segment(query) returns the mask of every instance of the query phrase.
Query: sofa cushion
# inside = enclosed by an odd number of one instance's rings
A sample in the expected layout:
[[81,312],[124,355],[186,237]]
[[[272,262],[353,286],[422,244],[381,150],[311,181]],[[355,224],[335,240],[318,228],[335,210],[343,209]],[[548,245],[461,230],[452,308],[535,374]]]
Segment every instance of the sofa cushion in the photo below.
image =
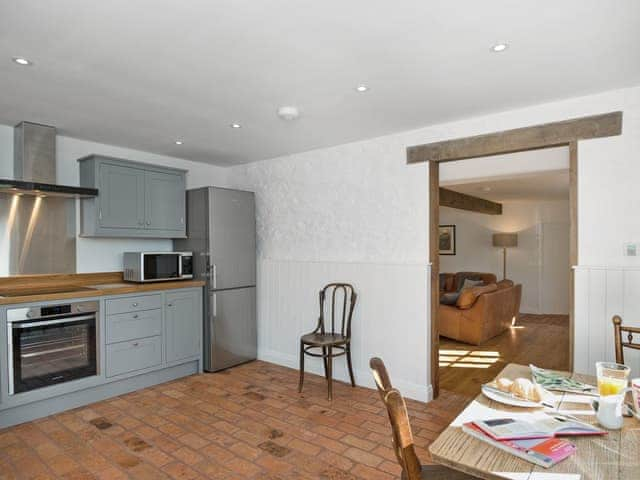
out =
[[484,281],[480,280],[475,280],[467,278],[464,281],[460,286],[459,290],[458,291],[460,292],[466,289],[472,288],[477,286],[481,286],[485,285]]
[[456,303],[461,293],[457,292],[448,292],[443,294],[442,294],[440,298],[440,303],[444,305],[456,305]]
[[461,309],[469,309],[473,306],[480,295],[493,292],[498,290],[497,285],[494,283],[488,285],[482,286],[477,286],[470,288],[463,289],[456,303],[456,306]]
[[514,286],[514,282],[508,279],[504,279],[496,283],[498,290],[500,290],[513,287]]
[[439,287],[441,291],[450,292],[455,291],[455,275],[451,273],[439,273]]
[[454,289],[459,290],[465,279],[469,279],[478,281],[479,280],[484,282],[484,284],[488,284],[495,283],[497,280],[495,275],[491,273],[473,272],[464,271],[455,273],[454,284]]

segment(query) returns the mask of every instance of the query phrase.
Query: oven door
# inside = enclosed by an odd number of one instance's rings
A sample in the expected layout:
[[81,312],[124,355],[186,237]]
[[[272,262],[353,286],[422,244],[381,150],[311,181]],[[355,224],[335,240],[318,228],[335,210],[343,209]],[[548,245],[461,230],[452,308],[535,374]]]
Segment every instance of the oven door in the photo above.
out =
[[181,267],[181,258],[180,254],[172,253],[145,253],[143,256],[143,281],[163,280],[167,280],[179,278]]
[[8,322],[10,372],[9,394],[20,393],[97,374],[96,345],[96,314],[91,314],[36,321]]

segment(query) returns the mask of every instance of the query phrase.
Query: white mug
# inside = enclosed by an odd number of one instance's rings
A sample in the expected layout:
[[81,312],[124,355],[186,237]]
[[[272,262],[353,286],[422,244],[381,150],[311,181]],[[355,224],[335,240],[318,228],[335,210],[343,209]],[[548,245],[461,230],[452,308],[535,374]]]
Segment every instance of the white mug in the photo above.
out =
[[616,395],[600,396],[598,400],[592,402],[592,407],[596,408],[595,404],[597,401],[597,410],[596,417],[600,425],[611,430],[617,430],[622,428],[624,419],[622,412],[622,408],[626,393],[631,390],[628,388]]

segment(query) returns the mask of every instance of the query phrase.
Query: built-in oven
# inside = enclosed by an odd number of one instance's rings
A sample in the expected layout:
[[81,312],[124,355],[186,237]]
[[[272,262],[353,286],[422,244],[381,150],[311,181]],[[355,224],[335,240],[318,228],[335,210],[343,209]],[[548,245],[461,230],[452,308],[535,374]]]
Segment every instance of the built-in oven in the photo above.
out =
[[97,375],[97,336],[99,304],[95,301],[83,302],[9,309],[7,313],[9,376],[9,394],[17,394],[86,377]]

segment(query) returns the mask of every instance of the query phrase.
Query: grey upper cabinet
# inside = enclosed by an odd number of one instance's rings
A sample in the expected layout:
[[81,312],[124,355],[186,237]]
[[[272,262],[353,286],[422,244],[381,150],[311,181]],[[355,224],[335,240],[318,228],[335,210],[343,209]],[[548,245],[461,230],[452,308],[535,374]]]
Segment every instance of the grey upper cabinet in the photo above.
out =
[[147,229],[160,230],[168,230],[181,232],[185,233],[185,190],[184,175],[173,173],[150,171],[145,174],[145,189],[147,210],[146,215],[146,221],[145,225]]
[[98,225],[103,228],[138,229],[144,224],[145,216],[145,200],[144,195],[145,171],[141,169],[107,163],[101,163],[99,167],[100,191],[98,218]]
[[80,182],[82,186],[90,186],[99,190],[99,195],[95,198],[81,199],[81,235],[91,237],[135,237],[158,238],[182,238],[186,237],[185,220],[185,171],[171,168],[97,155],[92,155],[78,160],[80,167]]

